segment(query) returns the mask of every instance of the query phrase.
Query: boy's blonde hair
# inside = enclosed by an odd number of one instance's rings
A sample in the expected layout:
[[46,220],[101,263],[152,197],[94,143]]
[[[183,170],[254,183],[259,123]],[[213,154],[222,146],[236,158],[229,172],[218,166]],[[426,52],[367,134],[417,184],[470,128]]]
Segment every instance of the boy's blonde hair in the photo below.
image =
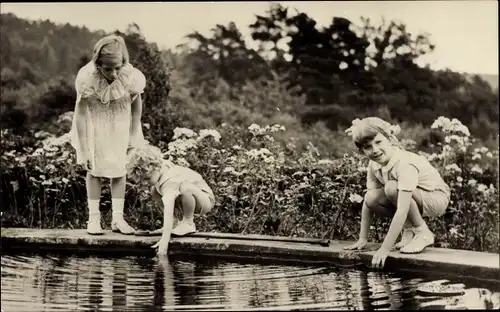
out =
[[136,180],[141,180],[149,178],[154,172],[162,169],[162,168],[168,161],[163,159],[163,155],[160,149],[150,144],[147,143],[142,146],[133,148],[129,151],[128,156],[128,162],[126,168],[127,172],[131,179]]
[[378,117],[369,117],[361,119],[362,120],[357,119],[352,122],[352,127],[346,130],[352,137],[354,143],[359,150],[360,150],[369,142],[374,139],[377,134],[380,133],[386,137],[392,144],[398,147],[401,147],[400,143],[396,136],[399,131],[399,126],[392,125],[388,122]]

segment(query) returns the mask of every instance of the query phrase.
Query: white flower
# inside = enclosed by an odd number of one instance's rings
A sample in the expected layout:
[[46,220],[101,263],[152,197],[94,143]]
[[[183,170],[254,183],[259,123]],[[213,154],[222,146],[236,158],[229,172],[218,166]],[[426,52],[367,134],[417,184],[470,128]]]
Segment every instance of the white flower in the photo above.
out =
[[493,158],[493,154],[491,152],[487,152],[485,155],[489,158]]
[[68,179],[63,177],[62,180],[63,183],[67,184],[69,181]]
[[477,186],[477,190],[482,193],[483,193],[488,190],[488,186],[482,183],[479,183]]
[[231,147],[235,150],[241,150],[241,147],[239,145],[235,145]]
[[260,130],[260,126],[254,123],[255,124],[251,124],[248,128],[249,131],[251,132]]
[[335,163],[335,162],[329,159],[322,159],[318,161],[317,164],[322,165],[331,165]]
[[473,187],[474,186],[477,184],[477,180],[473,179],[471,179],[468,181],[468,185]]
[[476,160],[481,159],[481,155],[479,154],[474,154],[472,158],[472,160]]
[[363,201],[363,197],[355,193],[349,196],[349,201],[351,201],[353,203],[361,203]]
[[463,183],[463,178],[459,176],[456,178],[457,182],[461,183],[462,181]]
[[221,137],[220,133],[216,130],[212,129],[202,129],[200,132],[200,136],[199,138],[200,140],[206,137],[213,137],[216,142],[220,142]]
[[452,163],[454,164],[447,165],[445,168],[445,170],[456,171],[454,172],[459,172],[463,171],[456,165],[458,164]]
[[455,235],[459,234],[458,233],[458,230],[454,227],[449,230],[450,234]]
[[174,134],[173,139],[182,138],[180,137],[184,136],[187,138],[191,138],[197,136],[196,132],[188,128],[176,127],[174,130]]
[[483,171],[477,164],[472,167],[474,168],[471,168],[471,171],[476,173],[481,174],[483,173]]

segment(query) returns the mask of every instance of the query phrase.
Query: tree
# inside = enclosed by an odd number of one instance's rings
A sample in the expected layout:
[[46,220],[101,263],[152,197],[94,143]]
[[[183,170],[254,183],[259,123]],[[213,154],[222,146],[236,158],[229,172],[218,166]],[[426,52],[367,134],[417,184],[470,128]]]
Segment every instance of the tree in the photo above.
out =
[[129,25],[125,33],[115,30],[115,34],[124,37],[125,42],[129,51],[130,61],[134,66],[143,72],[146,77],[146,86],[144,98],[145,105],[152,106],[165,105],[171,88],[170,81],[170,69],[162,57],[162,55],[156,44],[147,42],[142,34],[138,25],[134,23]]

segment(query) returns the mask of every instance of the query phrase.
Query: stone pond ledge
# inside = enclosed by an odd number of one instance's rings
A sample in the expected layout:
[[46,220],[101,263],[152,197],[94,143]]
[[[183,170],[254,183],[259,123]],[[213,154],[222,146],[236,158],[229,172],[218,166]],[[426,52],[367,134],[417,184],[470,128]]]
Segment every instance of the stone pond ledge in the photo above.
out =
[[[368,267],[379,244],[369,244],[369,250],[359,252],[345,251],[341,248],[353,242],[332,240],[326,245],[320,244],[320,240],[259,235],[250,235],[215,233],[195,233],[184,237],[173,237],[169,249],[169,254],[190,254],[217,255],[258,259],[272,259],[305,262],[331,262],[341,264],[354,264]],[[53,250],[64,250],[77,253],[88,250],[108,252],[139,253],[154,256],[155,252],[150,246],[159,240],[159,236],[145,236],[123,235],[106,230],[104,235],[94,236],[88,235],[85,230],[54,229],[1,228],[1,246],[2,254],[5,250],[21,248],[36,251],[44,249]],[[386,268],[391,271],[413,271],[448,274],[498,282],[500,278],[500,255],[496,253],[490,253],[440,248],[428,248],[424,253],[412,255],[405,255],[393,250],[386,262]]]

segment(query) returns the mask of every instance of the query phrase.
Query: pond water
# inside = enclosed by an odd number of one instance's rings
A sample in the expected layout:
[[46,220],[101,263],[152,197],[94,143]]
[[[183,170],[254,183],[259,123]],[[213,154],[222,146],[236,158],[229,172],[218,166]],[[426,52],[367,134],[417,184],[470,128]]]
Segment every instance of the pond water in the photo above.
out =
[[228,260],[210,256],[158,258],[139,256],[117,257],[67,255],[46,253],[42,254],[15,253],[1,255],[1,307],[5,312],[16,311],[139,311],[204,310],[295,310],[398,309],[499,309],[500,296],[499,287],[481,288],[469,283],[447,280],[449,284],[462,284],[465,292],[461,295],[439,296],[420,293],[416,288],[426,282],[436,282],[436,278],[411,276],[400,273],[371,272],[352,268],[333,266],[276,264],[269,261],[261,263],[238,260]]

